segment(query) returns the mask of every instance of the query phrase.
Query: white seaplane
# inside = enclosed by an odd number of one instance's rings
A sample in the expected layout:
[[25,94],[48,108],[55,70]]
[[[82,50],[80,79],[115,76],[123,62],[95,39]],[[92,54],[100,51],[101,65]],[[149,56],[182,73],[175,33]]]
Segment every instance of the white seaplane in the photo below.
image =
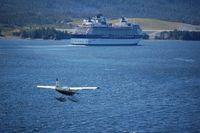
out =
[[54,90],[64,95],[71,96],[72,96],[78,92],[78,91],[83,90],[94,90],[100,88],[98,87],[61,87],[59,83],[58,79],[56,79],[56,84],[53,86],[49,86],[37,85],[37,88],[41,88],[50,89]]

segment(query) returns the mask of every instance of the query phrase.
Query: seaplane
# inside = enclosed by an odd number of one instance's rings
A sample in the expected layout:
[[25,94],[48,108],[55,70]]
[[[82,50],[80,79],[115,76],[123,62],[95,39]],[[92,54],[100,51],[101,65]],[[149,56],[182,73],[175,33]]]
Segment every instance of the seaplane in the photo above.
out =
[[100,88],[98,87],[74,87],[60,86],[59,81],[60,80],[56,79],[55,85],[51,86],[37,85],[37,88],[41,88],[54,90],[62,94],[62,96],[58,98],[55,98],[60,101],[64,101],[65,100],[64,95],[68,96],[72,96],[78,92],[78,91],[83,90],[94,90]]

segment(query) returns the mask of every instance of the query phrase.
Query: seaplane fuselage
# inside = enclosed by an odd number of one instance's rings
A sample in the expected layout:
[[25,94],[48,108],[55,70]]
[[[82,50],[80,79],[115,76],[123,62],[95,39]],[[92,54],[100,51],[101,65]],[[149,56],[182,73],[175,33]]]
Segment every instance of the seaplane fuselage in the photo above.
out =
[[62,94],[69,96],[72,96],[77,92],[69,89],[68,90],[64,89],[58,88],[54,90],[56,90],[56,91]]

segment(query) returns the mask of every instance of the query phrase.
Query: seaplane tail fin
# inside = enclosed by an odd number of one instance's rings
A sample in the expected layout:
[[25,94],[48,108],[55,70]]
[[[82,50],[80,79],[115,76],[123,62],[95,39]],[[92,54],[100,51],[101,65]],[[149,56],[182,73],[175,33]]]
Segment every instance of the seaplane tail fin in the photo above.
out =
[[50,89],[56,89],[56,86],[47,86],[37,85],[37,88],[41,88]]
[[72,90],[78,90],[76,91],[81,90],[94,90],[99,88],[97,87],[69,87],[71,91]]
[[56,80],[56,87],[60,87],[59,81],[57,77]]

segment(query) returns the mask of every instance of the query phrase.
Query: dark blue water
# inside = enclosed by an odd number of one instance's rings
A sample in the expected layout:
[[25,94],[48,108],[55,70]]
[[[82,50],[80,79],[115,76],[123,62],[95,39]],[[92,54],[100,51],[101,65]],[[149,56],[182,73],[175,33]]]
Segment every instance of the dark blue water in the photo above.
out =
[[[10,40],[0,39],[0,132],[76,132],[80,133],[87,132],[150,132],[200,132],[200,42],[178,41],[144,41],[140,42],[140,46],[93,47],[68,45],[68,41],[16,40],[14,39]],[[37,84],[47,85],[54,84],[55,78],[59,78],[62,85],[75,86],[97,86],[102,89],[91,91],[82,91],[75,96],[78,102],[69,101],[63,102],[58,101],[54,98],[61,95],[56,92],[45,89],[40,89],[36,88]]]

